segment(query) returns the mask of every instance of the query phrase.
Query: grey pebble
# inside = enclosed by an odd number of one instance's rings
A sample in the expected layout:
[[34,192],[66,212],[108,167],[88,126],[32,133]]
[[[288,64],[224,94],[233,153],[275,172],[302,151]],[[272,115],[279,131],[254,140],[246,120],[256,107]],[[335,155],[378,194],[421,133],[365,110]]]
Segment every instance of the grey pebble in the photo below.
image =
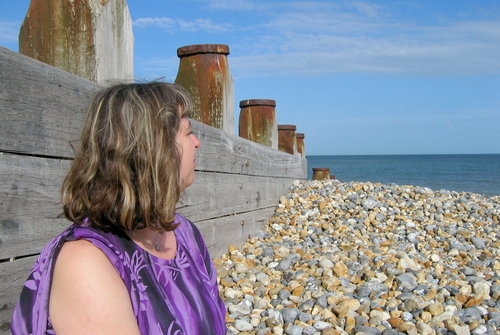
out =
[[294,325],[289,327],[288,327],[285,332],[288,335],[301,335],[303,332],[302,328],[300,326]]
[[281,310],[282,315],[284,323],[293,323],[298,317],[300,313],[299,309],[295,308],[285,308]]

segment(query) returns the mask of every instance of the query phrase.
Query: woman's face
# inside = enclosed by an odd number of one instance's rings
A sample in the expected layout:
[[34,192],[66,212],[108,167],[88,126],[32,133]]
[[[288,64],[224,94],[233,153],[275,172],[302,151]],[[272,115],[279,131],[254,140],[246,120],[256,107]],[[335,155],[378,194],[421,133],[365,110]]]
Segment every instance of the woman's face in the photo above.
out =
[[180,172],[181,184],[183,190],[193,183],[195,177],[196,157],[195,158],[196,151],[200,146],[200,142],[197,138],[191,131],[191,124],[189,118],[182,118],[180,124],[179,130],[176,136],[176,143],[181,146],[182,154],[181,167]]

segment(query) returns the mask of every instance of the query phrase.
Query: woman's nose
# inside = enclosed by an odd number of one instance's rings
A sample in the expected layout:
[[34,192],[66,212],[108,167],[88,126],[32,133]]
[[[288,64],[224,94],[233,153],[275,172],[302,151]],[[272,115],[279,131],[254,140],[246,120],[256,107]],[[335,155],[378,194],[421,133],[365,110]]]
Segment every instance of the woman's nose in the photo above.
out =
[[197,137],[193,134],[191,135],[194,137],[193,141],[194,139],[195,148],[199,149],[198,148],[200,147],[201,143]]

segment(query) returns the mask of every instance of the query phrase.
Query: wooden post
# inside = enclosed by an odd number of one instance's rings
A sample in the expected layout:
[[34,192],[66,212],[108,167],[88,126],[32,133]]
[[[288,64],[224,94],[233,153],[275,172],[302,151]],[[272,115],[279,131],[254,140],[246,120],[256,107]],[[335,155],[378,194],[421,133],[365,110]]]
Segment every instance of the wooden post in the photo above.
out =
[[302,158],[305,158],[306,154],[305,150],[305,146],[304,142],[305,134],[303,133],[296,133],[297,146],[297,150],[299,154],[300,154]]
[[181,47],[177,50],[177,54],[180,59],[179,69],[175,82],[186,89],[192,96],[194,105],[194,109],[191,117],[196,120],[211,126],[225,131],[231,134],[235,134],[234,125],[234,89],[232,77],[230,73],[227,58],[229,51],[228,45],[214,44],[205,44],[203,45],[193,45]]
[[293,155],[297,154],[297,144],[296,137],[295,133],[296,127],[295,125],[278,125],[278,149]]
[[133,62],[134,45],[132,29],[132,22],[127,5],[125,0],[32,0],[25,18],[21,26],[19,37],[19,52],[25,55],[78,76],[100,84],[106,84],[110,81],[134,81]]
[[276,104],[275,100],[257,99],[240,101],[239,105],[241,109],[239,117],[239,136],[260,144],[270,147],[277,150],[278,148],[278,130],[275,109]]
[[330,169],[328,168],[313,168],[313,180],[326,180],[331,178],[330,173]]

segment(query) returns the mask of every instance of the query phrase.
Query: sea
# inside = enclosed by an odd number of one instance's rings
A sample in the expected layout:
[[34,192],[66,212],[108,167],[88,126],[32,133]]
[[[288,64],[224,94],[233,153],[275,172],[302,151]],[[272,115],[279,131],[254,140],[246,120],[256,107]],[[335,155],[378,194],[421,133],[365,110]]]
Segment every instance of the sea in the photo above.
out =
[[368,182],[388,184],[409,185],[427,187],[435,191],[442,190],[477,193],[489,196],[500,196],[500,154],[450,154],[448,155],[320,155],[307,155],[308,179],[312,179],[313,168],[329,168],[331,176],[343,182],[355,181],[360,182]]

